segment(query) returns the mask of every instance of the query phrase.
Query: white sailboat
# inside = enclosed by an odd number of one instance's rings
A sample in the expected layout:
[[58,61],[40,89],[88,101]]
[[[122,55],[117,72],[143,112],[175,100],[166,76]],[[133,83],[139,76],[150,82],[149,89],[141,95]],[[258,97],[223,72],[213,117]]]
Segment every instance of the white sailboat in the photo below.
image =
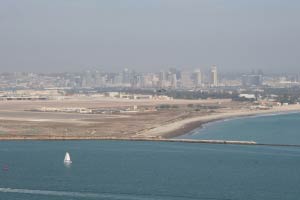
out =
[[66,164],[71,164],[72,162],[70,156],[70,155],[67,151],[65,155],[64,162]]

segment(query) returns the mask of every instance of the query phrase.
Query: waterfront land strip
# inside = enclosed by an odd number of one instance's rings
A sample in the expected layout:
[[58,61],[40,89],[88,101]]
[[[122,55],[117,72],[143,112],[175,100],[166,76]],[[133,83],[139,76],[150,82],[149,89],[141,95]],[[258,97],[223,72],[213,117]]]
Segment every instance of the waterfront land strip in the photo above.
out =
[[[129,139],[161,139],[172,138],[184,134],[193,129],[199,127],[208,122],[235,117],[295,111],[300,111],[300,105],[293,105],[277,106],[266,109],[254,109],[251,103],[247,102],[238,102],[227,99],[187,100],[125,100],[101,98],[99,99],[84,99],[79,99],[57,100],[35,101],[4,101],[0,102],[0,139],[4,140],[23,139]],[[93,110],[100,111],[97,113],[86,113],[86,110]],[[85,112],[76,112],[79,111],[83,110]]]

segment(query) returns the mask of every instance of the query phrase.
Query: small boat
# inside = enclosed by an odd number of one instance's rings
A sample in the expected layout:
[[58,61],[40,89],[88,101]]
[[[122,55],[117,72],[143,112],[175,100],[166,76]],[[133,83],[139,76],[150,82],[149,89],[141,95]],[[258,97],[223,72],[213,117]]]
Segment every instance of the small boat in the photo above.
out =
[[67,151],[65,155],[64,162],[66,164],[71,164],[72,162],[70,156],[70,155]]

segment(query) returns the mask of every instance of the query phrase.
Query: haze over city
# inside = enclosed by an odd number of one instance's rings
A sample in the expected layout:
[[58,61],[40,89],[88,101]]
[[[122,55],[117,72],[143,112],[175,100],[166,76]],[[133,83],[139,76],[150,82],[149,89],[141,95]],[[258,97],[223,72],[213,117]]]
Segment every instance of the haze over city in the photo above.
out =
[[116,72],[126,68],[142,71],[158,71],[162,69],[175,68],[191,70],[199,68],[204,69],[209,69],[211,65],[216,64],[220,72],[249,72],[253,69],[268,72],[288,73],[299,72],[299,64],[298,53],[300,49],[300,39],[299,17],[300,2],[295,0],[286,1],[274,0],[251,0],[243,1],[237,0],[227,1],[219,0],[215,1],[207,0],[138,0],[106,1],[102,0],[80,1],[56,0],[50,1],[22,0],[5,0],[0,2],[0,71],[5,72],[23,71],[28,72],[57,72],[89,70],[93,69]]
[[106,200],[201,200],[205,199],[224,200],[300,200],[300,172],[300,65],[299,61],[300,43],[300,0],[70,0],[0,0],[0,199],[8,200],[17,199],[31,200],[36,199],[51,200],[55,199]]

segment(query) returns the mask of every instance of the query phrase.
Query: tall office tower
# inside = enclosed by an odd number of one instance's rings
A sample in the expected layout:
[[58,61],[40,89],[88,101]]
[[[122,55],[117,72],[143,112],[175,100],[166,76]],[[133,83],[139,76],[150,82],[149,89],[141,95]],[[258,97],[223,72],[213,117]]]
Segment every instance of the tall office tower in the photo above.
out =
[[160,87],[160,86],[159,83],[160,85],[159,76],[156,74],[151,74],[151,81],[153,86],[156,87]]
[[178,88],[177,87],[177,78],[176,74],[171,74],[171,87],[174,89]]
[[102,75],[99,71],[95,71],[94,75],[95,77],[95,86],[98,87],[102,87],[104,85],[102,77]]
[[113,78],[113,84],[117,86],[123,85],[122,84],[122,79],[123,81],[122,77],[122,73],[117,73],[119,74],[115,74],[115,76]]
[[131,81],[131,86],[135,88],[140,88],[142,85],[143,79],[141,75],[135,74],[132,76],[130,83]]
[[164,81],[166,79],[165,72],[164,71],[160,71],[159,74],[159,79],[160,81]]
[[153,86],[152,82],[153,78],[153,75],[151,74],[144,74],[143,76],[143,80],[142,87],[152,87]]
[[130,82],[130,71],[126,68],[125,68],[122,73],[122,83],[125,84],[129,84]]
[[181,71],[181,87],[186,88],[192,88],[194,86],[193,82],[191,78],[192,78],[191,73],[187,71]]
[[213,65],[211,68],[211,86],[215,87],[218,86],[218,78],[217,69],[216,65]]
[[164,71],[160,71],[159,74],[159,87],[163,87],[162,88],[166,87],[166,75]]
[[194,75],[194,81],[196,86],[201,86],[202,82],[202,77],[201,70],[199,69],[197,70],[195,70]]
[[83,80],[84,80],[83,82],[85,86],[83,87],[92,87],[94,83],[94,79],[92,75],[92,72],[90,70],[86,70],[88,71],[85,71],[83,76],[84,76]]

